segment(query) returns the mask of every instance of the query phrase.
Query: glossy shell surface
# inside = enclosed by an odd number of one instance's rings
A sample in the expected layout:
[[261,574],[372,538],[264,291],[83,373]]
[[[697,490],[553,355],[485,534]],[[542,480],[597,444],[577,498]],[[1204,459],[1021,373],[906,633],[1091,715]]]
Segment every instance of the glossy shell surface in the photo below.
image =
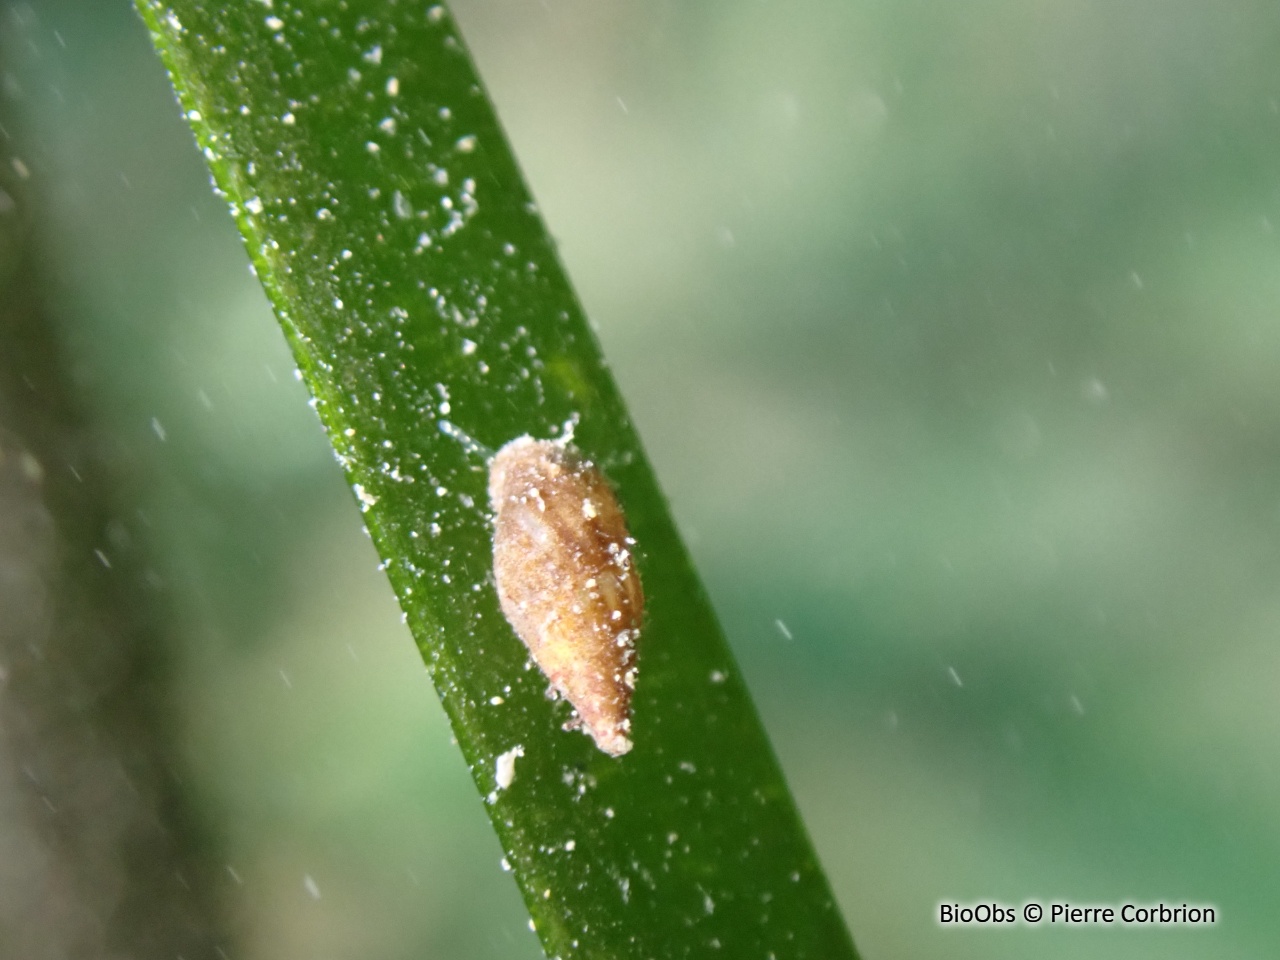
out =
[[618,757],[631,749],[631,701],[635,680],[635,645],[640,631],[644,599],[634,560],[634,546],[615,494],[604,476],[570,445],[525,437],[510,441],[492,458],[488,488],[495,517],[493,570],[502,611],[554,689],[571,704],[582,727],[605,753]]

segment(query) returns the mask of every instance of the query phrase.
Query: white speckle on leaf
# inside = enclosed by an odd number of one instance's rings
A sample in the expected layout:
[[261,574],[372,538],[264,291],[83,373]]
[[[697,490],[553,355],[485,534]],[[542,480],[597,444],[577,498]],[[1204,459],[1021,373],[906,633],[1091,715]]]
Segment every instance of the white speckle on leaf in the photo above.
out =
[[775,619],[775,625],[785,640],[789,641],[793,640],[793,635],[785,623],[780,619]]
[[515,778],[516,759],[524,755],[524,749],[522,745],[516,745],[509,750],[499,755],[495,761],[495,781],[497,790],[505,790],[511,785]]
[[303,882],[304,889],[312,899],[317,900],[321,899],[321,892],[318,885],[314,879],[309,875],[304,875]]
[[378,498],[364,489],[363,485],[357,483],[352,486],[355,494],[362,505],[364,510],[377,504]]
[[472,153],[476,149],[478,142],[476,135],[472,134],[461,137],[456,141],[455,147],[459,153]]

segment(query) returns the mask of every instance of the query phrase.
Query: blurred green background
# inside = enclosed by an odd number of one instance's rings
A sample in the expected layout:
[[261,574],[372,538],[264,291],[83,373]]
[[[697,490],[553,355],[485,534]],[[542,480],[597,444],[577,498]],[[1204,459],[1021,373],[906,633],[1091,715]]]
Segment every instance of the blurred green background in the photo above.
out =
[[[1280,954],[1280,197],[1280,10],[1273,2],[757,2],[459,0],[453,6],[705,577],[865,958],[1261,958]],[[126,1],[33,0],[1,7],[7,93],[19,107],[46,209],[42,237],[75,380],[117,446],[141,467],[133,481],[179,630],[180,738],[191,772],[185,787],[222,846],[236,958],[532,958],[541,954],[446,722],[224,206],[215,197],[143,28]],[[1211,930],[943,930],[934,921],[938,901],[1212,902],[1220,922]]]

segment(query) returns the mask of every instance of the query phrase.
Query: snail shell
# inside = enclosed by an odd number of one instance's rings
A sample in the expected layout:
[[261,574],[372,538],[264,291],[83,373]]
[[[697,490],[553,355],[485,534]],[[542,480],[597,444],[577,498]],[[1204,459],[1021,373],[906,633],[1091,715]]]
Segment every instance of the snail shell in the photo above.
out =
[[494,514],[494,574],[502,612],[555,690],[569,701],[578,716],[570,725],[581,725],[603,752],[616,757],[629,751],[631,701],[635,680],[635,645],[643,618],[643,593],[623,512],[606,478],[570,445],[523,436],[506,443],[490,461],[489,492]]

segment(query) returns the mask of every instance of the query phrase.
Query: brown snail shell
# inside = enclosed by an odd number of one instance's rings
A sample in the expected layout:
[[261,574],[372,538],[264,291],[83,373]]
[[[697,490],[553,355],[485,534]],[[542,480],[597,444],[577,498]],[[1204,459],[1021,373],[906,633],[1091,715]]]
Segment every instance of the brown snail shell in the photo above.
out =
[[523,437],[508,442],[490,461],[489,493],[494,514],[494,575],[502,611],[554,689],[572,704],[580,724],[603,752],[616,757],[630,751],[631,701],[635,680],[635,646],[642,620],[644,598],[623,513],[608,480],[569,444]]

